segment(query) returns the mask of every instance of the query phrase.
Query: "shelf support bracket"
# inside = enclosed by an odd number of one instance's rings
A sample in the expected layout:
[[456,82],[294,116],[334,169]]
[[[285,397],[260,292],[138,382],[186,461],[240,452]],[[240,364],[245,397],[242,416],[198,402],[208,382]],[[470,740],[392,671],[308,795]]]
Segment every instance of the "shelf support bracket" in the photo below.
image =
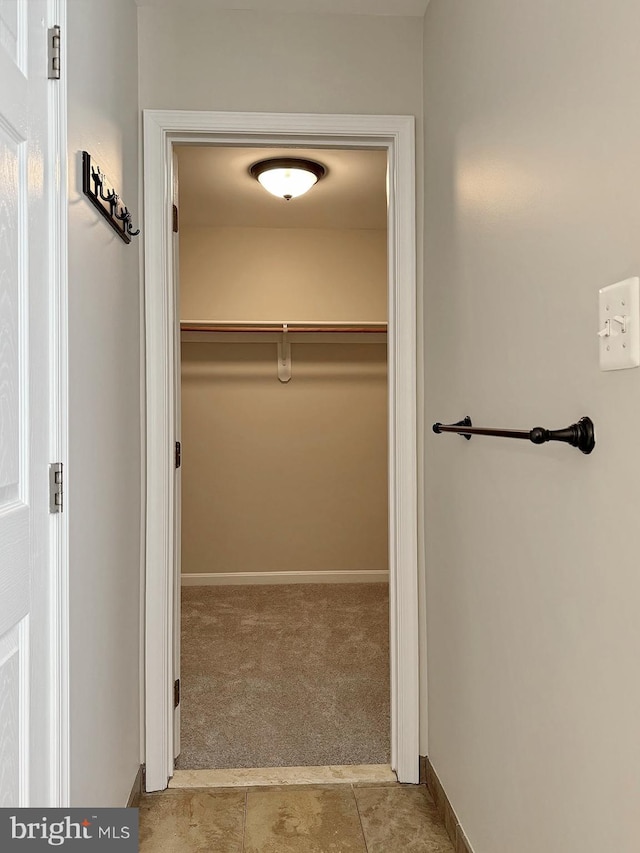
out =
[[278,344],[278,378],[283,383],[289,382],[292,374],[291,359],[291,347],[288,336],[288,324],[283,323],[282,332],[282,339]]

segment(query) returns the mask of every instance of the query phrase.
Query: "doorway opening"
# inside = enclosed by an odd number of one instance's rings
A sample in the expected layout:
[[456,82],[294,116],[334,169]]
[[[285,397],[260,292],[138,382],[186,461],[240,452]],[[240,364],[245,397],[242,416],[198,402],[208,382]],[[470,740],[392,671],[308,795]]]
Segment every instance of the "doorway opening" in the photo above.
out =
[[[181,557],[180,645],[175,662],[180,681],[180,732],[175,734],[177,770],[390,764],[389,554],[387,332],[387,151],[382,149],[330,149],[181,145],[174,146],[179,216],[177,298],[181,334],[177,431],[182,463],[176,475],[180,502],[175,546]],[[252,163],[289,156],[321,164],[326,176],[309,193],[290,201],[268,194],[251,175]]]
[[[173,706],[181,581],[175,569],[178,564],[176,525],[179,514],[179,468],[176,475],[175,452],[180,399],[179,353],[180,345],[179,318],[200,320],[181,314],[173,284],[177,257],[170,200],[175,177],[174,150],[183,145],[224,147],[232,153],[253,147],[312,149],[381,152],[387,160],[387,221],[388,405],[388,564],[389,568],[391,764],[401,782],[418,782],[418,633],[417,610],[416,418],[414,129],[412,117],[285,115],[145,111],[145,276],[147,403],[147,514],[145,654],[145,716],[147,791],[163,789],[172,775],[179,748],[179,714]],[[283,530],[295,513],[295,497],[276,480],[262,497]],[[292,372],[302,378],[313,365],[313,346],[327,349],[324,341],[300,343],[291,337]],[[270,358],[274,389],[292,391],[279,387],[276,358]],[[238,361],[238,348],[246,344],[216,342],[215,348],[236,347],[233,364]],[[213,343],[189,339],[184,345],[204,349]],[[189,572],[184,574],[231,574],[221,564],[212,572]],[[210,335],[211,329],[185,329],[184,333]],[[252,343],[253,348],[275,348],[273,341]],[[297,571],[290,565],[276,570],[271,562],[269,571]],[[287,322],[290,317],[272,315],[272,320]],[[207,585],[212,589],[223,589],[217,580]],[[278,329],[279,337],[296,332]],[[298,315],[292,320],[316,320]],[[227,445],[233,439],[227,425]],[[298,597],[305,584],[296,584]]]

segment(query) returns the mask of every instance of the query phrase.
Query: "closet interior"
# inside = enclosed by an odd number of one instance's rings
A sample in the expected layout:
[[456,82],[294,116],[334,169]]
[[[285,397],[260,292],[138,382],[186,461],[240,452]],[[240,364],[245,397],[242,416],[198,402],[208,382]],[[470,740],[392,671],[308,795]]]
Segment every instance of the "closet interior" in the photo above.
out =
[[[179,188],[179,244],[181,504],[181,750],[176,767],[186,769],[389,763],[390,723],[388,552],[387,232],[386,151],[285,149],[181,145],[175,147]],[[289,201],[269,195],[249,171],[260,159],[293,155],[322,163],[327,173],[307,194]]]

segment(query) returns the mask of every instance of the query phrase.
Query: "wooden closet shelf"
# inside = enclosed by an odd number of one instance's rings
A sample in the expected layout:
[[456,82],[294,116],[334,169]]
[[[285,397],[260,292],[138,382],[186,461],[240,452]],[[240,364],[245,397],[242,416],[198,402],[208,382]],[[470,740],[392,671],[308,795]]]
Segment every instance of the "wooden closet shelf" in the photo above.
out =
[[187,320],[180,323],[181,332],[243,333],[282,333],[349,334],[387,334],[387,323],[365,322],[253,322],[231,321],[197,321]]
[[266,321],[262,322],[222,321],[195,321],[187,320],[180,323],[181,339],[183,343],[203,341],[217,343],[256,343],[273,342],[277,344],[277,374],[280,381],[284,383],[290,381],[292,374],[291,343],[335,342],[353,344],[365,343],[386,345],[387,323],[361,322],[280,322]]

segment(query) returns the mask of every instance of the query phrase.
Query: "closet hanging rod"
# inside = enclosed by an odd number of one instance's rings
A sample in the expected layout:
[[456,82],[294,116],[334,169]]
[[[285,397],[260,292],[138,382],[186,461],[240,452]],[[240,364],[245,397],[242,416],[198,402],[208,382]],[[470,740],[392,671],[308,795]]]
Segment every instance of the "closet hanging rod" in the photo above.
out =
[[195,321],[187,320],[180,323],[181,331],[187,332],[244,333],[316,333],[382,334],[387,332],[388,323],[359,322],[282,322],[266,321],[262,322],[226,321]]

